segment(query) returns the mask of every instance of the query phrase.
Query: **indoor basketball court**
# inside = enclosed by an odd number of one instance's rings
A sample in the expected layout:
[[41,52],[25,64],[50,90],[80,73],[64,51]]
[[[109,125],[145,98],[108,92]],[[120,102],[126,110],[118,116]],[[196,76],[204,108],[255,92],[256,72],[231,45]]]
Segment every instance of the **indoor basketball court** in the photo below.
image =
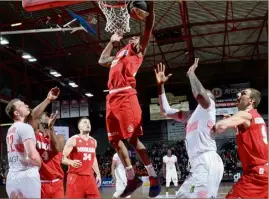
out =
[[[260,116],[257,120],[250,119],[249,125],[254,121],[262,125],[261,134],[264,145],[268,146],[268,121],[268,1],[157,1],[153,1],[103,0],[76,0],[72,1],[42,0],[23,0],[21,1],[0,1],[0,162],[0,197],[7,198],[6,183],[9,166],[15,159],[9,158],[9,128],[13,123],[5,109],[7,105],[12,99],[17,98],[24,102],[32,109],[44,100],[51,88],[57,87],[61,90],[60,95],[48,102],[46,111],[58,114],[50,130],[57,135],[64,135],[65,142],[80,131],[79,123],[80,119],[90,120],[87,135],[94,139],[95,147],[89,148],[86,140],[83,160],[98,161],[100,174],[91,166],[95,172],[95,177],[91,174],[94,184],[98,184],[101,198],[112,198],[115,193],[115,186],[112,168],[114,150],[108,140],[124,131],[129,135],[138,129],[143,133],[141,140],[147,147],[139,150],[147,151],[151,159],[149,164],[143,164],[136,154],[134,149],[127,144],[127,152],[130,157],[131,170],[136,173],[142,185],[132,194],[130,198],[149,198],[149,177],[157,182],[158,186],[165,177],[164,157],[168,149],[178,156],[174,164],[176,179],[180,180],[179,189],[183,181],[190,179],[190,166],[187,136],[187,130],[197,130],[198,123],[204,121],[199,119],[188,127],[183,121],[181,112],[187,112],[188,120],[192,111],[202,102],[198,100],[203,90],[203,99],[208,98],[206,109],[212,106],[209,95],[204,96],[207,91],[211,93],[214,103],[213,120],[208,120],[205,128],[210,130],[210,140],[214,142],[214,152],[220,159],[223,177],[218,190],[217,198],[225,198],[242,175],[243,167],[240,161],[236,137],[239,133],[238,128],[242,123],[236,125],[217,135],[211,131],[217,122],[238,112],[241,96],[245,96],[259,112]],[[123,99],[111,103],[109,96],[116,93],[128,94],[128,89],[132,89],[137,97],[138,112],[134,112],[130,100],[127,104],[134,115],[141,115],[139,129],[126,122],[131,116],[120,118],[127,128],[108,129],[108,111],[112,106],[119,107]],[[40,179],[47,183],[62,182],[61,187],[66,199],[66,181],[74,182],[75,177],[67,178],[67,168],[80,168],[71,160],[64,164],[63,149],[57,152],[62,157],[57,164],[63,174],[55,179]],[[174,110],[177,118],[168,118],[161,106],[161,96],[166,96],[168,105]],[[168,192],[162,182],[162,191],[156,198],[176,198],[175,188],[171,187]],[[193,182],[185,193],[191,194],[199,188]],[[117,86],[112,85],[114,81],[108,81],[113,77],[124,77]],[[208,181],[205,190],[197,191],[203,199],[209,191]],[[245,91],[249,88],[257,89],[257,98],[253,99],[252,90],[250,94]],[[190,67],[194,71],[199,64],[196,75],[189,77]],[[114,124],[121,125],[112,110]],[[268,175],[263,168],[259,168],[259,175]],[[157,73],[156,70],[161,62],[164,68]],[[158,73],[166,81],[158,82]],[[42,147],[51,150],[51,139],[48,145]],[[87,153],[94,150],[95,159]],[[125,64],[119,70],[113,66],[120,66],[121,62]],[[118,112],[129,114],[128,108]],[[209,167],[203,166],[209,175],[210,171]],[[11,110],[14,118],[15,105]],[[208,152],[204,150],[195,157]],[[121,86],[125,79],[128,85]],[[127,172],[127,163],[122,169]],[[268,155],[266,164],[260,165],[268,167]],[[19,198],[19,192],[14,191],[15,195]],[[27,115],[21,122],[26,123]],[[105,53],[105,63],[101,59]],[[109,73],[117,70],[114,76]],[[199,78],[194,85],[194,78]],[[41,156],[40,163],[45,163]],[[256,100],[260,104],[257,109]],[[69,183],[70,191],[73,183]],[[169,75],[165,76],[165,69]]]
[[[233,185],[233,183],[222,183],[220,186],[217,199],[218,198],[225,198],[225,197],[230,190]],[[131,198],[148,198],[148,187],[141,187],[143,188],[139,188],[134,194],[132,194]],[[115,191],[115,188],[109,187],[105,188],[101,188],[100,190],[102,197],[107,199],[111,198],[111,197]],[[171,188],[169,196],[167,197],[164,190],[165,188],[164,186],[163,189],[162,193],[158,196],[155,198],[162,198],[160,199],[171,198],[176,198],[175,195],[176,194],[172,194],[174,189],[172,188]]]

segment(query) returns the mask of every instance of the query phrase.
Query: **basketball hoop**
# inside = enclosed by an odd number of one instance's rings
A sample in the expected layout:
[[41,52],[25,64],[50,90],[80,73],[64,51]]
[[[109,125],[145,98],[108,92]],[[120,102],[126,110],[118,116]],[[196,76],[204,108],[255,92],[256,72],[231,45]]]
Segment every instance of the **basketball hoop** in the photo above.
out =
[[120,32],[123,33],[130,32],[130,28],[129,23],[130,16],[128,12],[128,4],[127,0],[114,1],[106,0],[99,0],[98,3],[98,4],[100,8],[104,14],[106,18],[107,22],[106,23],[105,31],[112,33]]

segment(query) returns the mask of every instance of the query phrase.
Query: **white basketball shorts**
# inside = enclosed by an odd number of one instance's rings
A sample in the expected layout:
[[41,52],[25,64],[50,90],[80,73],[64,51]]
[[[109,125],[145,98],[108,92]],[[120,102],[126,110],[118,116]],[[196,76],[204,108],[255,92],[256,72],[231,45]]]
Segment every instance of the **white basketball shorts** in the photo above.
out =
[[28,170],[15,172],[9,172],[7,176],[6,185],[6,190],[9,197],[10,198],[41,198],[41,184],[39,172],[37,168],[33,168]]
[[169,187],[171,182],[172,181],[174,185],[174,186],[178,186],[178,176],[176,170],[173,170],[169,171],[171,170],[166,170],[166,187]]
[[194,159],[190,161],[191,167],[190,174],[179,189],[176,197],[179,198],[216,198],[220,183],[223,176],[224,167],[222,160],[218,154],[214,151],[211,151],[203,153]]

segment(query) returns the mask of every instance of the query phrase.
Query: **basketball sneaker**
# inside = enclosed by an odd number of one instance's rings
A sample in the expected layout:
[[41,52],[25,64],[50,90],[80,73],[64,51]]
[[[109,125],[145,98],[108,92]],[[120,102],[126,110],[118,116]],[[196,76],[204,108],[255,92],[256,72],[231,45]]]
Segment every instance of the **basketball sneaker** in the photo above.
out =
[[150,176],[149,179],[150,182],[149,195],[150,198],[154,198],[158,196],[160,194],[161,190],[161,185],[158,177],[154,177]]
[[127,180],[127,185],[124,190],[122,194],[120,196],[121,198],[125,198],[130,195],[144,183],[142,182],[144,181],[140,180],[136,175],[133,180]]

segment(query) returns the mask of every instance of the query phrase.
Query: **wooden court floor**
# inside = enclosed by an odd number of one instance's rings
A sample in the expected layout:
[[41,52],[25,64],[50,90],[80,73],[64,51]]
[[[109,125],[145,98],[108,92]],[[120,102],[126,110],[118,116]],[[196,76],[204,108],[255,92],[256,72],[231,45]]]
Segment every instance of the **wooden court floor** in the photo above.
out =
[[[104,199],[111,199],[113,194],[115,191],[115,187],[102,187],[101,189],[100,187],[101,198]],[[218,196],[218,198],[224,198],[231,188],[233,184],[234,183],[222,183],[219,189]],[[135,191],[131,198],[144,198],[142,199],[148,198],[148,187],[143,187]],[[172,188],[171,188],[169,193],[169,197],[166,197],[165,192],[165,187],[162,188],[162,193],[156,198],[175,198],[175,190]],[[6,189],[5,191],[5,186],[0,186],[0,198],[7,198]]]
[[[218,193],[218,197],[216,198],[225,198],[226,195],[230,190],[233,185],[233,183],[221,183]],[[100,189],[101,197],[102,198],[109,199],[109,198],[111,199],[114,192],[115,192],[115,188],[113,187],[103,187]],[[148,198],[148,187],[143,187],[135,191],[131,197],[132,198]],[[172,188],[170,188],[169,195],[170,196],[166,197],[165,192],[165,187],[162,187],[162,193],[156,198],[175,198],[175,190]]]

